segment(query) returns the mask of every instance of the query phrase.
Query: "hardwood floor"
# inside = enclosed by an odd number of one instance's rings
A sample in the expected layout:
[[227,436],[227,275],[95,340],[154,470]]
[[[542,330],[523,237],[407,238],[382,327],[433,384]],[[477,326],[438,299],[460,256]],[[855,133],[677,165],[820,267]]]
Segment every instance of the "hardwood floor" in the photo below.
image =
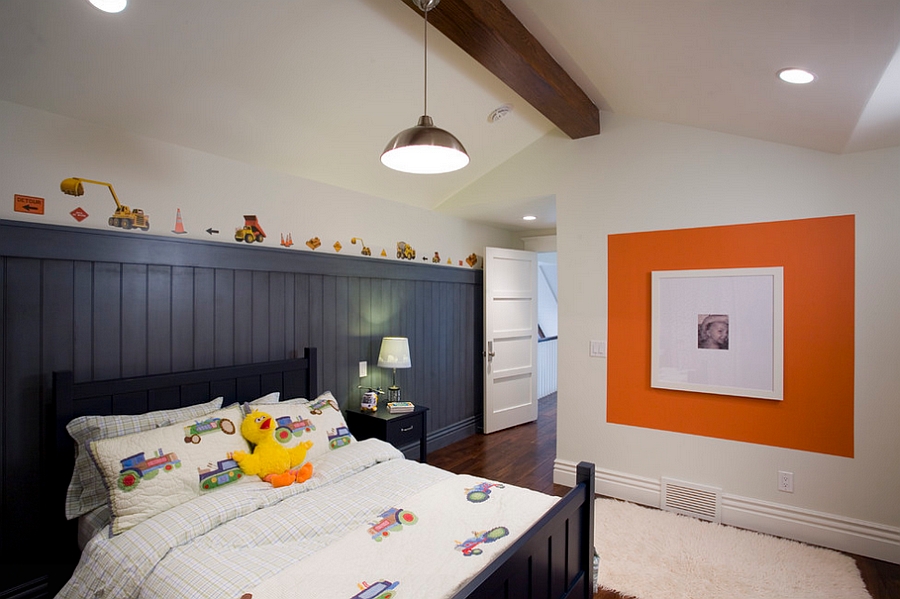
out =
[[[552,476],[556,442],[556,393],[540,400],[538,421],[489,435],[475,435],[428,454],[428,463],[453,472],[471,474],[505,482],[551,494],[562,496],[568,491],[568,487],[553,484]],[[851,555],[856,561],[872,599],[900,599],[900,565],[864,557]],[[594,599],[624,599],[619,593],[601,590]]]

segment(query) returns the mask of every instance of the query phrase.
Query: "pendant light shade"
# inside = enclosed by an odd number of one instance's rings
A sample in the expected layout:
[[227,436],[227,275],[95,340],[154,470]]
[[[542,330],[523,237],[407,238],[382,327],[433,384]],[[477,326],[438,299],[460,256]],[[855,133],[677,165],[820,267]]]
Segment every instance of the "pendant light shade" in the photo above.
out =
[[417,7],[424,12],[425,21],[425,109],[416,126],[401,131],[389,142],[381,156],[381,162],[390,168],[403,172],[419,174],[433,174],[451,172],[465,167],[469,162],[469,157],[460,141],[448,131],[434,126],[432,118],[427,115],[427,25],[428,11],[436,7],[440,0],[413,0]]
[[381,162],[390,168],[403,172],[419,174],[434,174],[454,171],[465,167],[469,162],[469,158],[464,148],[457,138],[447,131],[434,126],[431,117],[424,115],[419,118],[418,124],[399,133],[388,143],[381,157]]

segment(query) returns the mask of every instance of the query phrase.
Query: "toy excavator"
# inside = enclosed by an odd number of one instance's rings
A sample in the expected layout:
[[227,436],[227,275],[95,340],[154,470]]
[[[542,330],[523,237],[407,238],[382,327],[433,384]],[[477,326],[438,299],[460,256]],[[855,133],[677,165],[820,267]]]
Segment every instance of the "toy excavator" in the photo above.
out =
[[74,196],[80,196],[84,194],[83,183],[90,183],[108,187],[116,204],[116,209],[114,213],[108,220],[109,226],[130,229],[136,228],[146,231],[150,228],[149,216],[140,209],[132,209],[120,203],[112,184],[105,182],[79,178],[68,178],[61,181],[60,188],[63,193]]

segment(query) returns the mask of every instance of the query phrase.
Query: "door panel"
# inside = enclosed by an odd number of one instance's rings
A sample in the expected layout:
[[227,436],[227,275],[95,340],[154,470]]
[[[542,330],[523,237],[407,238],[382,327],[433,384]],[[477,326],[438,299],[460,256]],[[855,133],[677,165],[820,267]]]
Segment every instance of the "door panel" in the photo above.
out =
[[536,420],[537,416],[537,383],[536,376],[537,336],[537,253],[496,248],[487,248],[485,256],[485,391],[484,432],[489,433]]

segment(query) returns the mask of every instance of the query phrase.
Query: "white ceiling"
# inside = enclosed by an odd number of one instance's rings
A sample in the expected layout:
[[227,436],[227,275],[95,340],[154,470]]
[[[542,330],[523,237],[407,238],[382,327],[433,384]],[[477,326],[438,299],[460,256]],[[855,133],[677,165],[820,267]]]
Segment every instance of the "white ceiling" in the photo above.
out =
[[[438,211],[448,198],[557,127],[436,30],[429,30],[428,115],[463,141],[473,161],[463,170],[445,175],[412,175],[393,172],[379,164],[380,153],[393,135],[415,123],[423,108],[423,21],[400,0],[130,0],[127,10],[114,16],[94,9],[84,0],[0,0],[0,99],[40,109],[380,197]],[[900,0],[504,0],[507,5],[603,111],[680,124],[835,153],[853,152],[900,145]],[[526,231],[555,228],[555,199],[545,197],[470,208],[468,217]],[[819,77],[809,86],[790,86],[775,79],[776,70],[789,66],[806,67]],[[507,102],[515,111],[498,122],[488,123],[489,112]],[[525,210],[540,213],[532,224],[519,220]]]

